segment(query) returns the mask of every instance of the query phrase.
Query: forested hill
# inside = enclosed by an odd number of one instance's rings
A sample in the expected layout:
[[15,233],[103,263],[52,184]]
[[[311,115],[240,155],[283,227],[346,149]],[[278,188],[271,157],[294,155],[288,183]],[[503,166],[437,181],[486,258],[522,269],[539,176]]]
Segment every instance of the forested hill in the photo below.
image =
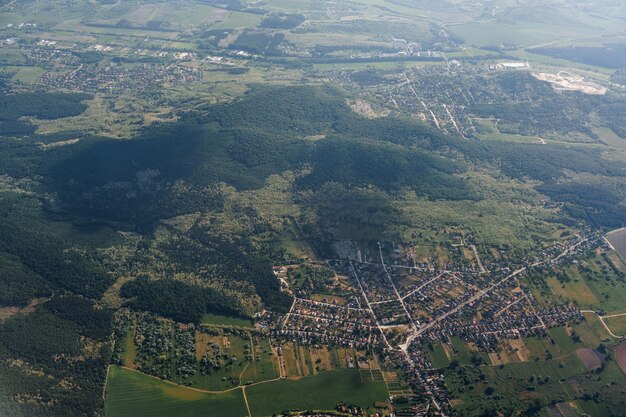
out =
[[[217,182],[225,182],[240,190],[261,188],[269,175],[310,166],[310,173],[300,178],[297,185],[302,189],[317,188],[328,182],[338,182],[350,187],[372,184],[386,191],[407,187],[431,199],[476,199],[464,183],[462,173],[469,165],[487,163],[496,167],[509,177],[518,179],[529,178],[552,184],[542,190],[573,205],[589,199],[567,196],[559,190],[558,182],[570,171],[621,177],[626,173],[621,163],[602,158],[599,150],[593,148],[507,143],[482,143],[444,135],[415,121],[387,118],[365,119],[352,112],[341,92],[329,87],[257,87],[233,104],[211,106],[188,114],[178,123],[153,125],[132,141],[88,140],[70,151],[59,150],[55,156],[57,163],[48,165],[42,173],[69,211],[118,220],[143,228],[152,226],[161,219],[207,207],[220,208],[219,192],[210,190]],[[606,206],[589,211],[599,224],[614,226],[623,221],[623,207],[608,211]],[[183,181],[190,187],[183,193],[171,191],[176,181]],[[614,194],[608,187],[603,192]]]

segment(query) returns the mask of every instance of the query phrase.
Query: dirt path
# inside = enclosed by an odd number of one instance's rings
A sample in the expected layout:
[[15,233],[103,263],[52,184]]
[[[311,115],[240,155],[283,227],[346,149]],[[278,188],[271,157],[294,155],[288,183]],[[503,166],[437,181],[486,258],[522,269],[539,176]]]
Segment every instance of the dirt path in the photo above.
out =
[[479,267],[481,271],[481,273],[486,273],[487,271],[484,267],[479,256],[476,246],[472,244],[470,247],[473,251]]
[[247,409],[248,415],[249,417],[253,417],[252,416],[247,398],[246,393],[245,387],[242,387],[242,392],[244,401]]
[[285,316],[284,320],[282,324],[282,328],[284,329],[291,313],[292,312],[297,300],[297,299],[295,296],[293,302],[289,311]]
[[241,372],[238,377],[239,379],[239,386],[242,386],[242,377],[246,370],[250,364],[250,362],[248,362]]
[[176,386],[185,389],[192,390],[198,392],[210,394],[218,394],[216,395],[227,393],[238,389],[242,389],[253,386],[277,381],[286,378],[279,377],[272,379],[261,381],[247,385],[241,385],[224,390],[220,391],[214,391],[202,389],[186,386],[181,385],[171,381],[165,380],[159,378],[134,369],[123,366],[118,367],[134,372],[139,373],[146,376],[161,382]]
[[256,347],[254,344],[252,337],[252,335],[250,335],[250,343],[252,358],[252,362],[254,369],[254,374],[255,378],[257,377],[257,373],[256,360],[255,353]]
[[[601,323],[607,332],[613,337],[618,339],[622,339],[626,338],[626,336],[622,335],[623,336],[616,335],[614,334],[604,321],[604,318],[610,318],[615,317],[626,316],[626,313],[621,313],[604,316],[600,316],[597,312],[590,310],[581,310],[581,313],[588,313],[595,314],[599,319]],[[626,362],[626,357],[625,360]]]

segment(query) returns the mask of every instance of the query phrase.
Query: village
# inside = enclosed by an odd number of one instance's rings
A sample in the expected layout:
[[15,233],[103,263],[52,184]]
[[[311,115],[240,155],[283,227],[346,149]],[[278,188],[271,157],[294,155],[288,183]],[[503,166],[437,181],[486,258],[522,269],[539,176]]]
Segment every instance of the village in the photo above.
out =
[[[538,105],[546,99],[546,86],[559,91],[579,91],[587,95],[606,94],[607,85],[589,78],[567,73],[535,73],[528,62],[524,60],[503,61],[495,55],[460,56],[444,55],[440,62],[428,62],[378,71],[374,75],[374,67],[358,71],[341,68],[335,68],[327,73],[328,79],[352,91],[356,91],[363,100],[391,111],[406,112],[443,133],[457,136],[469,140],[524,140],[545,145],[547,140],[572,141],[541,128],[536,121],[523,124],[512,123],[512,118],[507,109],[512,106],[524,107]],[[551,127],[563,131],[571,130],[570,121],[564,121]],[[520,83],[528,84],[525,92],[518,91],[511,87]],[[491,108],[496,105],[502,105],[502,111],[495,111]],[[595,139],[593,133],[588,135],[587,141]],[[366,116],[373,117],[377,112],[369,112]],[[536,79],[543,82],[532,85]]]
[[[597,233],[588,230],[578,235],[574,235],[523,260],[520,265],[512,266],[507,263],[494,263],[489,265],[491,269],[466,267],[458,268],[449,263],[443,270],[427,264],[416,264],[410,256],[401,256],[402,250],[384,250],[384,244],[378,241],[379,259],[358,253],[360,259],[327,259],[326,264],[336,277],[348,278],[355,296],[347,303],[338,303],[337,299],[320,301],[296,297],[289,312],[273,321],[270,327],[274,343],[296,342],[303,345],[332,345],[379,352],[397,365],[411,386],[411,391],[390,398],[398,416],[456,415],[449,400],[443,376],[432,363],[424,347],[435,342],[452,347],[451,340],[456,337],[473,346],[476,352],[496,352],[501,341],[532,337],[547,338],[549,329],[584,319],[582,313],[574,304],[543,305],[536,300],[524,279],[528,274],[540,272],[545,268],[574,263],[580,255],[607,244]],[[478,365],[485,359],[472,356]],[[280,275],[281,268],[274,269]]]

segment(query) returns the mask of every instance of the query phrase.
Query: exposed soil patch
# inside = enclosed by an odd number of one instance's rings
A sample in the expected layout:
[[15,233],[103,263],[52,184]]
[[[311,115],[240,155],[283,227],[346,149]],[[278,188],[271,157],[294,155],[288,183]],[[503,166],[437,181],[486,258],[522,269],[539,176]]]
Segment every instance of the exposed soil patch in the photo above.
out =
[[584,349],[578,349],[576,352],[577,356],[579,357],[586,367],[587,371],[592,371],[601,367],[602,366],[603,358],[600,353],[590,349],[586,348]]

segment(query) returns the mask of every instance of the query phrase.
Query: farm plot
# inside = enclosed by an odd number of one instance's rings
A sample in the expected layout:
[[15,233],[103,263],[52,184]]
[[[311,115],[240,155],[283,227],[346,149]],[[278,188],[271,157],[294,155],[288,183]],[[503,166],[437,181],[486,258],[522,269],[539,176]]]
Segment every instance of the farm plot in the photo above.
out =
[[600,353],[594,350],[590,349],[577,349],[576,353],[578,357],[584,364],[587,370],[588,371],[592,371],[597,369],[601,367],[604,358]]

